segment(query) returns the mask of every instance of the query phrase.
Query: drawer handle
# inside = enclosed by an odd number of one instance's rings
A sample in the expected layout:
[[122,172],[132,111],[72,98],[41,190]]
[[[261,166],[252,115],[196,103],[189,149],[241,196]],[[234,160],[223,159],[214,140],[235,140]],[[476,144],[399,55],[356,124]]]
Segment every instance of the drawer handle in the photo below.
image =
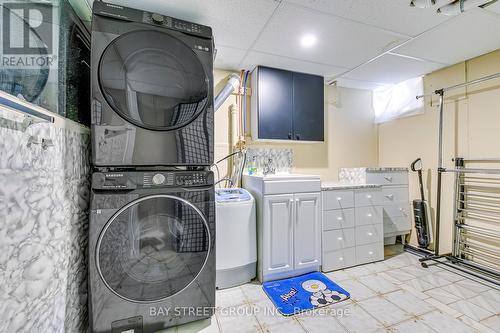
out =
[[366,195],[367,200],[368,199],[372,199],[372,195]]
[[393,177],[388,176],[384,176],[384,180],[385,179],[390,182],[392,182],[393,178]]
[[373,255],[373,251],[369,251],[368,253],[369,255]]
[[368,218],[371,218],[372,216],[371,212],[370,214],[369,212],[367,215]]
[[372,232],[368,232],[367,235],[369,236],[373,236],[373,233]]
[[339,221],[342,221],[344,219],[341,217],[337,217],[338,222]]
[[337,201],[341,201],[342,199],[342,197],[337,197],[337,199],[336,197]]
[[343,257],[339,257],[339,261],[343,261]]
[[336,238],[340,241],[344,239],[341,237]]
[[392,194],[388,194],[390,195],[386,195],[387,198],[392,200],[394,197],[394,195]]

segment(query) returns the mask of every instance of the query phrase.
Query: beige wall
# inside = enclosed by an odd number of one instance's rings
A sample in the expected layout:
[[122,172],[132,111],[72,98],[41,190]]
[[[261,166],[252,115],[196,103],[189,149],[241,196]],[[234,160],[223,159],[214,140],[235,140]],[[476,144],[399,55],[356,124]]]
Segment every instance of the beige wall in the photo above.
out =
[[[444,122],[444,148],[443,159],[445,167],[453,166],[452,158],[458,156],[468,158],[500,157],[500,78],[462,89],[451,91],[445,95]],[[426,172],[424,177],[427,189],[426,194],[430,199],[433,215],[436,202],[436,175],[438,151],[438,128],[437,97],[425,99],[425,114],[399,119],[379,125],[379,162],[381,166],[409,166],[412,161],[418,157],[422,158]],[[500,49],[492,53],[455,65],[428,75],[424,79],[425,94],[437,89],[472,80],[488,75],[500,72]],[[447,174],[443,180],[441,241],[440,245],[442,253],[450,251],[452,244],[453,176]],[[410,173],[410,196],[411,200],[419,197],[417,175]],[[412,233],[411,244],[416,245],[415,233]]]
[[[277,147],[292,148],[294,152],[294,172],[308,174],[320,174],[323,180],[337,180],[338,168],[343,167],[374,166],[378,165],[378,138],[377,127],[373,122],[374,115],[371,105],[371,92],[362,90],[338,88],[331,86],[325,86],[325,143],[266,143],[252,142],[251,138],[247,136],[247,144],[251,147]],[[233,94],[216,113],[215,130],[216,160],[229,153],[228,136],[229,121],[228,112],[229,105],[236,103],[236,99]],[[231,72],[215,70],[214,75],[216,95],[225,85],[225,78]],[[250,103],[248,102],[248,113],[250,113]],[[222,165],[221,174],[226,167]],[[247,124],[250,124],[249,118]]]

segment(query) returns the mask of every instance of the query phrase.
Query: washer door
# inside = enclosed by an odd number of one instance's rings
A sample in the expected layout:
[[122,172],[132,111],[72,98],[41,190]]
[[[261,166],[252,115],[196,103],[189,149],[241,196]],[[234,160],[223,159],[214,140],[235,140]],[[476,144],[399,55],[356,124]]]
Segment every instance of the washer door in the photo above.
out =
[[209,255],[211,241],[207,222],[200,210],[189,202],[181,198],[168,195],[154,195],[135,200],[122,208],[107,222],[98,239],[96,250],[96,264],[100,276],[109,289],[118,296],[129,301],[142,303],[158,301],[179,293],[195,280],[203,268]]
[[108,104],[124,119],[137,126],[152,130],[171,130],[185,126],[197,117],[207,104],[209,93],[209,80],[199,59],[192,49],[180,40],[168,34],[155,31],[135,31],[123,35],[115,39],[105,50],[100,61],[98,72],[101,90]]

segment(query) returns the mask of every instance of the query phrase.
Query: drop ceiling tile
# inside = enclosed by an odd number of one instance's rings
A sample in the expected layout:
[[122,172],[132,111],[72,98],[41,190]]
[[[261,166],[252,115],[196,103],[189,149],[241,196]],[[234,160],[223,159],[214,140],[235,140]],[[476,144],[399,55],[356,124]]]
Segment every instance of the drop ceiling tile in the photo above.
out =
[[483,9],[477,8],[454,17],[437,28],[394,50],[395,53],[421,58],[436,62],[450,64],[455,64],[495,50],[500,48],[500,20],[496,14],[487,11]]
[[317,10],[346,18],[396,32],[412,36],[415,36],[449,19],[449,17],[436,13],[437,7],[426,8],[424,9],[409,6],[410,0],[378,0],[374,1],[364,0],[286,0],[286,1],[302,5]]
[[150,0],[108,0],[111,2],[120,5],[159,13],[194,22],[210,26],[212,27],[216,45],[245,49],[249,48],[257,37],[260,31],[271,16],[279,2],[272,0],[254,0],[250,1],[244,0],[173,0],[168,1]]
[[408,79],[424,75],[446,66],[442,64],[400,56],[393,54],[386,54],[365,65],[362,66],[345,75],[345,78],[391,84],[398,83]]
[[385,84],[374,82],[358,80],[344,78],[342,77],[336,80],[338,86],[348,88],[350,88],[368,90],[373,90],[382,87],[386,86]]
[[325,76],[326,78],[346,72],[349,69],[310,62],[299,60],[253,51],[251,51],[244,60],[242,64],[243,69],[253,70],[257,65],[261,65],[289,70]]
[[[263,30],[261,35],[254,46],[254,50],[288,57],[340,67],[352,68],[401,43],[406,38],[399,35],[380,30],[361,24],[287,3],[282,3],[276,13]],[[300,45],[300,39],[305,34],[314,34],[317,38],[317,44],[306,49]]]
[[220,69],[231,70],[240,70],[239,65],[246,53],[246,50],[237,49],[229,47],[221,46],[216,47],[217,52],[216,57],[214,63],[214,68]]
[[500,14],[500,2],[496,2],[489,6],[485,7],[486,10],[499,14]]

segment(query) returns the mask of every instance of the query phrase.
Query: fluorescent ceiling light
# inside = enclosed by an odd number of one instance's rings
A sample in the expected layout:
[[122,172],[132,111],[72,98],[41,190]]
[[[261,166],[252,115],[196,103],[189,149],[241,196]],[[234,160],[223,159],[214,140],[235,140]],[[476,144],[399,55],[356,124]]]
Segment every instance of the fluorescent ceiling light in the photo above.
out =
[[307,34],[303,35],[300,41],[300,42],[303,47],[308,48],[314,46],[317,42],[317,37],[313,34]]

